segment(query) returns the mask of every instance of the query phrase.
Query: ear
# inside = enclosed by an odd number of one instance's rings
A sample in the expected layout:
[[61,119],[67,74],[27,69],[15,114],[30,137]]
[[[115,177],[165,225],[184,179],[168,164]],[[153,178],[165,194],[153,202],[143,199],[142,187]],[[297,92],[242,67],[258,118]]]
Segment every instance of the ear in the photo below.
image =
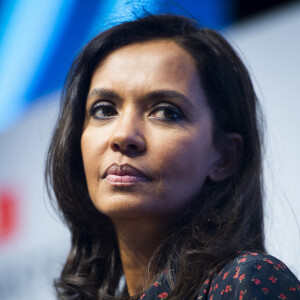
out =
[[237,133],[226,133],[222,138],[221,136],[217,142],[216,148],[219,154],[218,159],[214,163],[208,175],[208,176],[212,181],[217,182],[222,181],[228,178],[233,172],[239,161],[243,148],[243,139],[241,135]]

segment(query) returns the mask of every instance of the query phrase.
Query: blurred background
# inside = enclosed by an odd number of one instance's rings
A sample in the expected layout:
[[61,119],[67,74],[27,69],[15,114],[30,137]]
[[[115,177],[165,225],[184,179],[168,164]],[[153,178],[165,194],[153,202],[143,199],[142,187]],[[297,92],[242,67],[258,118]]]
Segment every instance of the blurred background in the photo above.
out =
[[173,2],[169,1],[75,0],[0,0],[0,300],[55,299],[52,282],[58,276],[69,248],[69,234],[49,202],[44,183],[45,156],[58,113],[60,93],[69,67],[83,45],[97,33],[111,26],[132,18],[144,8],[151,12],[169,12],[194,16],[204,25],[219,30],[237,50],[250,71],[266,117],[266,154],[265,165],[266,199],[265,203],[266,243],[268,252],[284,261],[296,275],[300,278],[300,184],[299,180],[300,126],[300,2],[283,0],[250,1],[234,0],[185,0]]

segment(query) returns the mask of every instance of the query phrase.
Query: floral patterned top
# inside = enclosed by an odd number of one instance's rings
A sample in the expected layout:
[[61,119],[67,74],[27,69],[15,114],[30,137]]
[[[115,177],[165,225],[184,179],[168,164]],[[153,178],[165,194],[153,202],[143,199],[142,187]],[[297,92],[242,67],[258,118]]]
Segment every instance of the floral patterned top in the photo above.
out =
[[[276,299],[283,300],[300,300],[300,282],[290,270],[279,260],[269,255],[262,253],[244,252],[230,262],[218,273],[207,279],[201,287],[198,296],[194,299],[209,300],[233,300],[231,299],[244,300]],[[167,298],[171,291],[165,275],[162,275],[148,290],[141,295],[139,299],[148,300],[159,300]]]

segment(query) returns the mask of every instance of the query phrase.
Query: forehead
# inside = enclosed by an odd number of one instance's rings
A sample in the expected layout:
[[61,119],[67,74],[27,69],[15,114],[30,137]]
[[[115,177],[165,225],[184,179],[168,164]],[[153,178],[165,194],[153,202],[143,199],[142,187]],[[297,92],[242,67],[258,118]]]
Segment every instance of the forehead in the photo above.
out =
[[104,59],[100,65],[103,66],[108,63],[121,63],[124,58],[133,54],[139,54],[144,61],[149,60],[150,57],[153,62],[155,57],[159,61],[164,60],[168,63],[174,63],[174,61],[181,62],[183,66],[190,63],[195,65],[192,57],[187,51],[172,40],[164,40],[161,39],[157,40],[152,40],[144,42],[131,44],[120,48],[112,52]]
[[155,40],[151,41],[132,44],[116,50],[109,54],[99,65],[96,69],[93,75],[91,84],[92,86],[99,82],[107,84],[113,80],[126,83],[133,82],[137,82],[143,80],[149,83],[162,84],[172,84],[181,82],[184,85],[199,83],[199,76],[196,67],[195,61],[191,55],[183,48],[171,40]]

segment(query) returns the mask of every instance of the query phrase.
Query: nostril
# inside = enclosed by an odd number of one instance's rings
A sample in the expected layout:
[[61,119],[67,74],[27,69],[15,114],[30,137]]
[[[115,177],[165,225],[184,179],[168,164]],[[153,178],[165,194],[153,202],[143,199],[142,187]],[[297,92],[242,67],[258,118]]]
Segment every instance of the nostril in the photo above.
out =
[[138,148],[138,146],[134,144],[129,144],[124,147],[121,147],[118,143],[114,143],[113,145],[113,149],[117,151],[135,150],[139,149]]
[[113,149],[117,151],[121,150],[120,146],[116,143],[113,144]]
[[126,147],[132,150],[136,150],[138,148],[137,145],[133,144],[130,144]]
[[130,152],[131,154],[136,152],[139,153],[144,152],[146,148],[146,144],[144,138],[136,135],[132,136],[131,136],[114,135],[110,142],[110,146],[113,151],[119,152],[126,153]]

